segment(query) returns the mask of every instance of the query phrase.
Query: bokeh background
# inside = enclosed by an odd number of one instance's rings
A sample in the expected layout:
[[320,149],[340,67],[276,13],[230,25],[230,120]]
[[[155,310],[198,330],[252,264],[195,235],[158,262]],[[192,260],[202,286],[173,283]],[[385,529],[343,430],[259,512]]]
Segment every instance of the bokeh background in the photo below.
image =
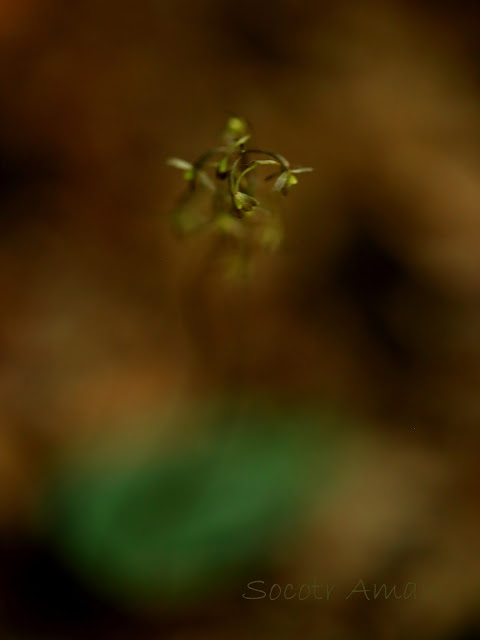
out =
[[[477,638],[480,632],[480,403],[480,63],[477,8],[468,2],[360,2],[222,1],[0,0],[0,631],[7,639],[80,638],[190,639],[323,637],[329,639]],[[215,237],[210,234],[179,240],[172,232],[169,216],[183,189],[182,178],[164,163],[169,155],[192,159],[214,143],[232,111],[251,121],[257,146],[278,151],[295,164],[314,167],[284,201],[286,237],[280,252],[254,256],[254,272],[244,281],[225,280],[215,256]],[[242,598],[251,580],[298,586],[317,582],[337,585],[331,601]],[[367,586],[417,584],[417,598],[345,598],[361,578]]]

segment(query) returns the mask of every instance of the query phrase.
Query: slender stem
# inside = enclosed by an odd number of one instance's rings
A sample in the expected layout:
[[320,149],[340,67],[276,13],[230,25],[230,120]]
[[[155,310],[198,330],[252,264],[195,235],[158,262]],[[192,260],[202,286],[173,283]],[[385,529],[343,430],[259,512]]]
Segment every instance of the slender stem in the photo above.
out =
[[269,164],[273,161],[267,161],[255,160],[257,161],[252,161],[247,167],[247,168],[242,171],[238,177],[235,184],[235,191],[238,191],[241,181],[246,175],[248,173],[252,171],[257,168],[257,167],[262,165],[262,163],[266,163],[268,162]]
[[236,191],[236,189],[235,172],[240,162],[241,158],[240,157],[235,160],[229,172],[229,189],[232,196],[232,198]]
[[235,210],[235,203],[234,196],[236,192],[235,177],[235,172],[239,164],[242,159],[242,156],[239,156],[235,161],[231,168],[229,172],[229,190],[233,205]]
[[241,172],[236,180],[235,185],[235,191],[238,191],[240,187],[240,184],[242,180],[249,172],[253,170],[258,166],[258,162],[257,161],[253,161],[248,167]]
[[279,154],[274,152],[256,149],[247,149],[248,153],[258,153],[269,156],[276,160],[281,165],[284,170],[290,170],[290,165],[288,160]]

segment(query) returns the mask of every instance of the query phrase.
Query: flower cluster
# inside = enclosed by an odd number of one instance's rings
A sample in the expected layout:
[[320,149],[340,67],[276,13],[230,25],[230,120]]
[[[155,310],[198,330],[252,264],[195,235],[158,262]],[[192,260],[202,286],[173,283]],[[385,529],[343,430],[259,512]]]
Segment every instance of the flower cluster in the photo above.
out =
[[[272,191],[287,195],[292,187],[298,183],[297,174],[312,171],[312,168],[292,168],[286,158],[274,152],[248,147],[251,136],[246,121],[238,117],[230,117],[227,122],[223,134],[222,145],[205,151],[194,163],[177,158],[169,158],[166,164],[181,170],[189,187],[176,212],[177,228],[184,233],[208,227],[237,238],[245,238],[249,232],[260,231],[260,244],[274,248],[280,243],[282,234],[279,219],[274,214],[270,202],[268,207],[260,201],[258,172],[265,166],[270,166],[274,172],[265,177],[265,181],[274,180]],[[205,207],[198,198],[203,194],[209,194],[209,206]]]

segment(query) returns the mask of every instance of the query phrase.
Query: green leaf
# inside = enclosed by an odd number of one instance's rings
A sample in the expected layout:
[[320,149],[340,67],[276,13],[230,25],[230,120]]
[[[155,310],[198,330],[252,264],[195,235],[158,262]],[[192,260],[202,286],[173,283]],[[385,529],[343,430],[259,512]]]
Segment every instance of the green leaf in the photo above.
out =
[[276,411],[263,406],[254,406],[247,410],[229,408],[197,418],[196,431],[205,435],[197,441],[166,454],[150,448],[133,453],[130,442],[121,456],[113,446],[64,465],[54,476],[44,505],[45,528],[51,540],[74,568],[95,588],[120,601],[158,604],[169,601],[182,602],[189,598],[196,600],[211,589],[232,581],[239,572],[268,558],[274,545],[296,531],[305,510],[331,482],[336,463],[336,447],[332,448],[331,437],[337,438],[338,429],[329,437],[316,438],[319,431],[318,417],[302,411]]

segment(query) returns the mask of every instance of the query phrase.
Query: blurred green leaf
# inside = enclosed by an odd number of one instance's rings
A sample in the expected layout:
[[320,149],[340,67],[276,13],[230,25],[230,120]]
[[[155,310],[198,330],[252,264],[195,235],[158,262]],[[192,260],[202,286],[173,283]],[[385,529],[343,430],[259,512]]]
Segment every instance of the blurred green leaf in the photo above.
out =
[[313,446],[316,418],[309,414],[282,414],[260,406],[248,412],[228,410],[211,416],[209,420],[199,419],[199,431],[204,437],[168,456],[149,451],[142,455],[114,458],[100,455],[78,459],[58,471],[47,497],[44,516],[52,539],[69,561],[91,584],[117,598],[143,602],[179,602],[219,586],[252,564],[267,559],[273,545],[294,530],[312,495],[329,484],[333,460],[331,442],[324,441],[324,451]]

